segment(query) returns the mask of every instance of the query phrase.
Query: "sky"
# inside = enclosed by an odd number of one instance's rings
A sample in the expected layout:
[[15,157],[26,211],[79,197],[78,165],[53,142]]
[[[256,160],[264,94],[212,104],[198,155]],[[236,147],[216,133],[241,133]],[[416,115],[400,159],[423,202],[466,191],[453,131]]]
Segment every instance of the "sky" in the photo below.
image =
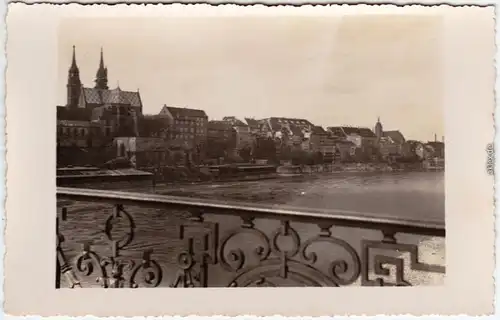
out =
[[349,125],[373,128],[379,116],[385,130],[400,130],[407,139],[434,140],[434,134],[440,140],[444,133],[443,96],[444,92],[441,50],[441,20],[436,16],[415,16],[395,15],[308,16],[272,17],[268,16],[139,18],[85,18],[64,21],[59,27],[58,70],[59,85],[58,100],[60,105],[65,105],[67,74],[71,62],[72,46],[76,45],[76,56],[82,83],[87,86],[93,87],[102,46],[107,69],[110,89],[119,85],[122,90],[140,91],[145,114],[157,114],[164,104],[205,110],[210,119],[221,119],[225,116],[264,118],[273,116],[280,117],[305,118],[315,124],[323,126]]

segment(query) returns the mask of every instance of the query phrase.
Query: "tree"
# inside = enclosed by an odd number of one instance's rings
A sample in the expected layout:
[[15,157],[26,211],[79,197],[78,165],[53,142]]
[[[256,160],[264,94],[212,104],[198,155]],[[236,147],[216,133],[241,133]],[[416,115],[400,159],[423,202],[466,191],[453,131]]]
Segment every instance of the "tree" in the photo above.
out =
[[260,137],[255,140],[254,147],[254,158],[266,159],[271,160],[275,160],[276,156],[276,148],[274,140],[271,138],[260,138]]
[[309,158],[308,153],[302,150],[293,150],[291,153],[291,160],[293,165],[306,165],[309,160]]
[[239,151],[239,155],[243,160],[245,162],[249,162],[251,158],[252,149],[251,146],[247,145],[240,149]]
[[291,160],[292,156],[292,151],[290,146],[286,145],[281,145],[280,156],[280,160],[284,160],[287,161]]
[[207,142],[207,156],[210,158],[218,158],[225,157],[228,145],[227,142],[222,139],[209,139]]
[[313,160],[314,164],[324,164],[324,154],[319,151],[318,151],[313,154]]

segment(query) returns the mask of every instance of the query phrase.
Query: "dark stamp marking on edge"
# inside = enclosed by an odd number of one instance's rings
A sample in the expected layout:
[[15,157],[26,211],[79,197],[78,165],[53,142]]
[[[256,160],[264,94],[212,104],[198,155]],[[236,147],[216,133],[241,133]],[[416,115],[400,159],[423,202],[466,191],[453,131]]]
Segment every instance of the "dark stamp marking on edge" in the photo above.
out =
[[488,174],[490,175],[494,175],[494,166],[495,160],[494,162],[495,156],[494,147],[493,143],[488,143],[490,144],[487,144],[486,152],[487,154],[486,169]]

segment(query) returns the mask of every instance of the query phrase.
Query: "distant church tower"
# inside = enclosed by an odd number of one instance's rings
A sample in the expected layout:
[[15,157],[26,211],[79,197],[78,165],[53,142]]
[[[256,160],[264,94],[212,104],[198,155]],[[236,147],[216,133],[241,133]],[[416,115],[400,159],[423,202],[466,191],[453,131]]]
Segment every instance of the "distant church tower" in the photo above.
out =
[[383,135],[383,127],[380,121],[380,117],[379,116],[376,124],[375,127],[375,134],[377,138],[377,140],[380,140]]
[[103,51],[101,47],[100,62],[99,67],[97,73],[96,72],[95,87],[97,89],[105,89],[105,90],[109,89],[107,83],[108,85],[107,69],[104,64],[103,53]]
[[81,90],[81,86],[82,86],[79,75],[79,70],[76,61],[75,50],[75,46],[73,46],[72,64],[71,65],[68,72],[67,93],[67,107],[72,107],[74,108],[78,106]]

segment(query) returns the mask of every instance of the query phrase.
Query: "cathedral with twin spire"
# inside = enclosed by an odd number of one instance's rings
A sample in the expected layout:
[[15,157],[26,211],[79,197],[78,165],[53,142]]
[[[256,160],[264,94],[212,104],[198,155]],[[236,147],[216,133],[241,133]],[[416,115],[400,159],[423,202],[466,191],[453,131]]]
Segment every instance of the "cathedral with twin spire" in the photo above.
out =
[[80,72],[77,63],[75,46],[73,46],[72,62],[68,71],[66,106],[58,106],[58,120],[99,122],[106,123],[106,132],[111,132],[115,134],[120,134],[137,135],[137,118],[142,116],[142,102],[139,91],[127,91],[123,90],[118,86],[113,89],[109,89],[108,84],[108,70],[104,62],[104,55],[101,47],[100,60],[93,87],[85,87],[80,80]]

